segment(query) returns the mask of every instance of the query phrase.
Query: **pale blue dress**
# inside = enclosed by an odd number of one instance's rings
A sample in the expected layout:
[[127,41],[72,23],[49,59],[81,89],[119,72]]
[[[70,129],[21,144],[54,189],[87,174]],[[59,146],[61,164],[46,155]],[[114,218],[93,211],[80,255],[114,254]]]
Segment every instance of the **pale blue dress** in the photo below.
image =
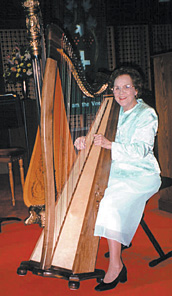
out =
[[108,185],[103,198],[100,203],[97,219],[96,221],[94,235],[115,240],[127,246],[129,245],[136,231],[142,217],[145,206],[147,200],[158,191],[161,184],[160,169],[157,161],[153,154],[154,142],[158,126],[158,118],[154,109],[144,103],[142,99],[138,99],[136,105],[131,109],[125,112],[124,112],[122,106],[120,109],[116,136],[115,140],[112,144],[111,155],[112,161]]

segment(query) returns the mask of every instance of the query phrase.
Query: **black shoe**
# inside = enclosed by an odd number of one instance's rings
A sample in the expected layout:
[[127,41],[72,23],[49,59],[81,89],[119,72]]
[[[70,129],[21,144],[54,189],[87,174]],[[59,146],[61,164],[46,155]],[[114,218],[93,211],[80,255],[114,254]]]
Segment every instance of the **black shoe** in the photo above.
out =
[[102,282],[98,285],[95,287],[96,292],[97,291],[104,291],[112,289],[116,287],[119,282],[123,283],[127,281],[127,270],[124,264],[123,267],[117,278],[113,281],[109,283],[104,283],[103,279]]

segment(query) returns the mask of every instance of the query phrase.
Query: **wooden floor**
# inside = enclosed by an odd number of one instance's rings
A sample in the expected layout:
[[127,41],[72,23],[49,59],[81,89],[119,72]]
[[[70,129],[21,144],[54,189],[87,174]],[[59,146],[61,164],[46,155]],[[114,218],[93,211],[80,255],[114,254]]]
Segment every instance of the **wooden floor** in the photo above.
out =
[[24,219],[27,217],[28,217],[28,209],[25,205],[23,201],[22,189],[19,176],[14,176],[15,190],[15,196],[16,204],[14,207],[12,204],[11,194],[9,181],[8,174],[2,175],[4,174],[0,174],[0,217],[7,217],[12,216]]

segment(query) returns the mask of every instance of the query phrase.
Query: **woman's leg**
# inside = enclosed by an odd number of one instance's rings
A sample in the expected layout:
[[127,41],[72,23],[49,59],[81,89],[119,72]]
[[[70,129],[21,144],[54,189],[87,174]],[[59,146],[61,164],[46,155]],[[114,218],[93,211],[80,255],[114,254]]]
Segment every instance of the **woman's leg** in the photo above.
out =
[[109,265],[106,275],[105,273],[104,283],[108,283],[113,281],[119,274],[122,269],[123,265],[121,257],[121,243],[118,242],[114,240],[108,239],[109,253]]

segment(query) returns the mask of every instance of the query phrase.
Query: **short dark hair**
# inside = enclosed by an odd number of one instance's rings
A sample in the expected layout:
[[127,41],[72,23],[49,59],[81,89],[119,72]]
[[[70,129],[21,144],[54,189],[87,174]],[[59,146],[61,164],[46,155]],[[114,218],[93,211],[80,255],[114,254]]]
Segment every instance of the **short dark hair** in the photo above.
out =
[[112,90],[114,86],[114,82],[116,78],[122,75],[129,75],[131,77],[133,84],[135,88],[138,92],[137,97],[140,97],[142,93],[143,89],[143,77],[139,70],[136,69],[136,68],[129,66],[120,66],[120,67],[115,69],[112,73],[109,80],[109,86]]

